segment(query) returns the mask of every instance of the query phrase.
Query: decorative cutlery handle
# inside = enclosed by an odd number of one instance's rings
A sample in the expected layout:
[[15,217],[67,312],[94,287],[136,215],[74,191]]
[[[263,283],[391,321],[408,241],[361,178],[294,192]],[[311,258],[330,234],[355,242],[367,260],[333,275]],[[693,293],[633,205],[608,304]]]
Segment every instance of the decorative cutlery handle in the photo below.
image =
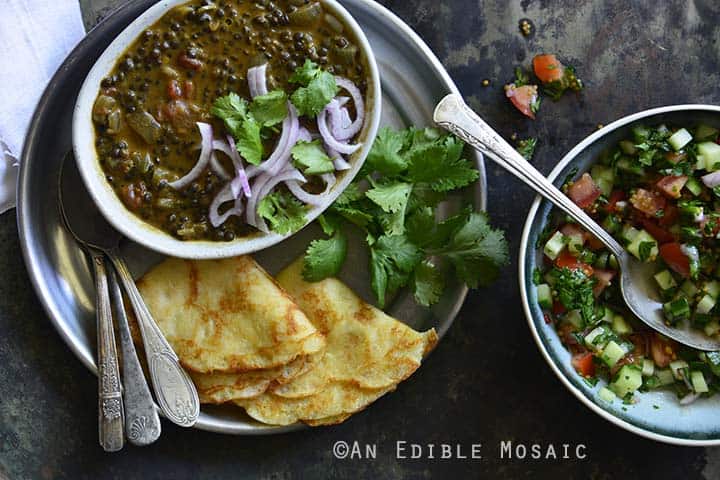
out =
[[125,426],[126,435],[130,443],[139,446],[149,445],[159,438],[161,431],[160,419],[147,382],[137,356],[129,326],[121,290],[114,272],[110,271],[108,276],[112,300],[114,316],[117,320],[122,354],[122,375],[124,390]]
[[107,252],[119,276],[122,284],[130,300],[139,324],[145,349],[149,371],[157,400],[164,415],[171,421],[180,426],[189,427],[195,424],[199,415],[199,400],[197,391],[191,379],[180,365],[179,360],[152,317],[143,300],[127,267],[117,251]]
[[434,115],[435,122],[440,126],[452,132],[464,141],[484,154],[524,182],[538,193],[563,210],[575,220],[599,239],[620,259],[626,255],[623,247],[608,233],[571,200],[559,190],[528,162],[492,128],[467,106],[459,94],[450,94],[443,98],[437,106]]
[[96,293],[97,337],[98,363],[99,412],[99,441],[104,450],[110,452],[118,451],[124,447],[124,416],[119,368],[112,321],[111,308],[108,290],[107,272],[103,254],[97,251],[89,250],[94,272]]

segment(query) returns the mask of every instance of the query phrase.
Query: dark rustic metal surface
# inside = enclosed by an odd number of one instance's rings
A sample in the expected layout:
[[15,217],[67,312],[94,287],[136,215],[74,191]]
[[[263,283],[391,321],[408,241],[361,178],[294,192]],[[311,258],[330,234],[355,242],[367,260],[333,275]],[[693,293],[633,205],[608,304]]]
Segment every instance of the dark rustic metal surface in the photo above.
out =
[[[452,329],[425,365],[395,392],[340,426],[265,438],[233,437],[180,429],[166,423],[161,441],[143,449],[131,447],[118,454],[105,455],[97,444],[94,411],[95,378],[72,355],[50,325],[31,288],[21,258],[13,212],[0,216],[0,461],[0,478],[143,478],[426,478],[430,477],[577,478],[720,478],[720,449],[695,449],[665,446],[630,435],[592,414],[561,386],[537,352],[522,314],[517,287],[516,262],[506,269],[504,277],[490,289],[472,293]],[[382,1],[419,32],[445,64],[472,106],[503,134],[538,135],[541,139],[535,162],[544,171],[598,125],[645,108],[674,103],[719,103],[717,90],[720,68],[720,14],[713,0],[650,2],[550,0],[530,1],[388,0]],[[518,63],[528,64],[534,53],[555,52],[576,65],[588,88],[579,99],[569,96],[556,103],[546,101],[536,122],[524,121],[503,99],[502,86]],[[533,194],[489,164],[489,209],[498,225],[507,229],[512,248],[517,250],[520,229]],[[586,460],[512,460],[499,458],[499,441],[549,444],[586,444]],[[482,460],[400,459],[395,458],[395,441],[463,445],[467,455],[471,443],[482,443]],[[334,459],[331,446],[338,440],[378,445],[376,460]],[[86,22],[90,25],[122,0],[82,0]],[[529,17],[537,32],[527,39],[519,35],[518,20]],[[491,79],[491,87],[480,86],[483,78]]]

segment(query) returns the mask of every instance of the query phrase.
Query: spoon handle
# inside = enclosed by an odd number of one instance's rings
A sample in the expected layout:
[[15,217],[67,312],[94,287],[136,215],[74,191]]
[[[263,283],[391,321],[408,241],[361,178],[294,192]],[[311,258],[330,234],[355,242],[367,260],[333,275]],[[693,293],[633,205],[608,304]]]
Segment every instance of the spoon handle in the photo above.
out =
[[113,327],[105,261],[103,253],[89,249],[94,272],[96,293],[97,337],[98,363],[99,414],[99,442],[105,451],[112,452],[122,450],[124,443],[124,433],[123,429],[124,417],[119,367]]
[[123,297],[116,276],[113,271],[109,271],[108,277],[112,299],[114,317],[117,319],[122,355],[122,376],[124,389],[125,425],[126,435],[130,443],[139,446],[149,445],[159,438],[161,431],[161,425],[159,416],[135,350],[125,309]]
[[452,132],[467,143],[491,158],[507,170],[523,181],[534,190],[555,205],[563,210],[573,219],[603,242],[617,258],[621,258],[626,254],[618,242],[571,200],[559,190],[550,182],[483,120],[468,107],[458,94],[450,94],[441,101],[436,108],[434,115],[435,122],[442,127]]
[[179,364],[179,360],[160,330],[146,306],[124,261],[116,250],[106,251],[117,272],[133,307],[141,332],[151,379],[160,408],[164,415],[171,421],[179,426],[188,427],[192,426],[196,423],[199,413],[199,400],[197,391],[189,376]]

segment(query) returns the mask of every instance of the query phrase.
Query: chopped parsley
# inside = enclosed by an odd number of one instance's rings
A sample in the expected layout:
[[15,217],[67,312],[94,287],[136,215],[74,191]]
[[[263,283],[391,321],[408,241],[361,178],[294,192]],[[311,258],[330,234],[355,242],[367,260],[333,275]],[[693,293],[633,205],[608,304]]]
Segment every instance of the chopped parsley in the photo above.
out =
[[517,151],[528,161],[532,160],[535,150],[537,143],[537,138],[531,137],[530,138],[524,139],[517,142]]
[[558,293],[558,299],[563,306],[569,310],[578,309],[583,320],[587,323],[592,323],[596,312],[593,290],[596,280],[587,276],[581,269],[554,268],[552,272],[556,282],[554,287]]

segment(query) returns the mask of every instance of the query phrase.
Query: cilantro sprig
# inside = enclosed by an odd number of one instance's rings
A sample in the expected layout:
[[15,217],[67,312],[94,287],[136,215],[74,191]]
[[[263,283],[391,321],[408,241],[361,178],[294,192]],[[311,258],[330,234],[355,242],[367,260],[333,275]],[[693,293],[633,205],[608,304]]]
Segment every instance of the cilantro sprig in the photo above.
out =
[[322,111],[325,106],[338,94],[338,88],[334,76],[321,68],[311,60],[307,59],[304,64],[296,69],[288,81],[301,86],[291,96],[291,101],[301,115],[313,117]]
[[427,306],[437,303],[445,287],[444,269],[451,268],[460,280],[472,287],[487,285],[497,277],[500,268],[508,262],[508,247],[502,232],[491,227],[486,214],[475,212],[468,208],[442,221],[438,221],[438,206],[451,192],[462,188],[477,180],[479,174],[470,162],[463,158],[464,145],[452,135],[444,135],[434,129],[410,129],[399,131],[386,128],[380,131],[360,174],[318,221],[330,239],[313,242],[306,252],[303,274],[307,281],[317,281],[338,274],[346,257],[341,247],[343,227],[350,225],[363,231],[370,256],[369,269],[372,289],[380,306],[384,307],[390,297],[402,287],[410,287],[418,303]]
[[283,190],[276,190],[261,200],[258,205],[257,210],[258,215],[269,222],[273,231],[283,235],[297,231],[305,225],[306,221],[305,215],[307,210],[306,206],[288,192]]

